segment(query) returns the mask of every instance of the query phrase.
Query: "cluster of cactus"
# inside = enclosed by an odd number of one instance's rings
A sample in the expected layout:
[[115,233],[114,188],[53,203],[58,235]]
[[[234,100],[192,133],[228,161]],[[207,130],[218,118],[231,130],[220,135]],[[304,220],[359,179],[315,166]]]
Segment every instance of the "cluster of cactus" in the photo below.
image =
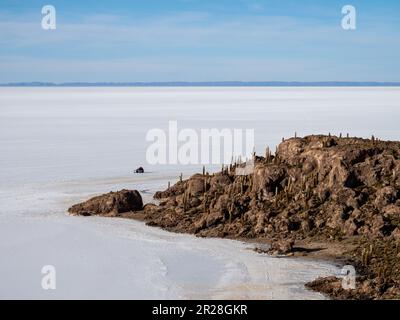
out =
[[[235,159],[232,157],[231,163],[227,166],[222,165],[222,169],[221,173],[226,174],[230,176],[232,176],[236,175],[236,169],[239,167],[243,167],[243,165],[245,165],[249,164],[248,160],[246,158],[246,161],[243,161],[241,157],[239,157]],[[255,152],[253,152],[252,157],[253,164],[255,164],[257,160],[257,157]]]
[[252,189],[253,187],[253,175],[251,175],[247,178],[248,180],[248,185],[249,189]]
[[400,242],[386,241],[377,239],[372,245],[370,239],[365,238],[361,253],[361,265],[365,268],[378,280],[378,284],[383,286],[384,289],[387,285],[400,285],[399,266],[400,268]]
[[243,194],[244,194],[245,191],[252,188],[253,184],[253,176],[251,175],[247,176],[243,175],[244,176],[239,176],[240,189],[240,193]]
[[305,199],[304,200],[304,205],[303,205],[305,210],[308,211],[310,208],[309,202]]
[[188,206],[189,194],[187,190],[185,190],[183,194],[183,200],[182,198],[184,212],[186,212],[188,208]]
[[[289,176],[287,180],[287,184],[283,187],[284,194],[286,201],[289,201],[289,196],[292,192],[293,190],[294,184],[291,176]],[[277,187],[275,191],[275,197],[277,194]]]
[[208,188],[211,184],[211,177],[208,172],[207,172],[204,178],[204,193],[207,192]]
[[324,138],[322,142],[323,147],[326,148],[330,147],[331,145],[331,135],[329,134],[328,138]]
[[313,183],[312,182],[313,187],[316,187],[318,185],[319,181],[319,174],[320,173],[317,172],[313,173],[312,177],[312,181]]
[[277,186],[275,187],[275,191],[274,195],[273,202],[275,206],[276,207],[278,203],[282,200],[286,201],[287,202],[289,201],[289,197],[288,186],[287,184],[283,189],[284,192],[279,192],[279,187]]
[[[274,155],[273,153],[269,147],[268,146],[265,150],[264,158],[263,159],[263,163],[266,164],[271,164],[276,163],[276,160],[278,152],[278,147],[276,147]],[[255,155],[254,153],[253,158],[254,163],[256,163],[257,159],[256,153]]]
[[312,188],[314,188],[318,185],[319,181],[319,173],[317,172],[312,172],[311,174],[307,176],[305,175],[301,175],[301,190],[306,191],[304,192],[308,193],[310,192]]
[[301,175],[301,190],[305,190],[306,188],[306,183],[307,179],[305,175]]
[[204,195],[203,204],[203,209],[205,213],[209,213],[210,211],[210,205],[209,200],[207,194]]
[[275,193],[274,200],[275,204],[278,200],[279,189],[277,185],[275,188]]
[[272,159],[273,159],[271,151],[269,147],[267,147],[265,153],[265,159],[266,163],[271,163]]
[[229,223],[233,222],[232,221],[234,210],[234,204],[232,203],[231,202],[228,208],[229,219]]
[[307,199],[311,198],[313,194],[312,189],[308,183],[307,182],[305,193],[306,200]]
[[222,164],[221,169],[221,173],[225,174],[229,174],[230,170],[230,166]]
[[368,266],[372,256],[373,252],[373,246],[372,244],[367,248],[363,248],[361,258],[361,262],[363,265],[364,266]]
[[[283,187],[283,191],[281,194],[279,191],[279,186],[276,186],[274,192],[274,202],[276,203],[283,199],[289,202],[291,194],[292,196],[296,186],[295,181],[296,181],[294,177],[289,176],[287,179],[287,183]],[[313,195],[313,189],[318,183],[318,174],[313,174],[309,177],[302,175],[301,178],[301,182],[300,186],[302,193],[304,199],[310,199]]]
[[384,284],[388,283],[391,277],[392,271],[392,265],[389,260],[390,260],[390,252],[388,252],[388,248],[389,249],[387,245],[384,245],[383,250],[383,261],[380,261],[380,262],[377,268],[377,276],[380,281]]
[[390,277],[390,273],[388,265],[384,264],[380,264],[377,269],[377,276],[380,281],[384,284],[388,283]]

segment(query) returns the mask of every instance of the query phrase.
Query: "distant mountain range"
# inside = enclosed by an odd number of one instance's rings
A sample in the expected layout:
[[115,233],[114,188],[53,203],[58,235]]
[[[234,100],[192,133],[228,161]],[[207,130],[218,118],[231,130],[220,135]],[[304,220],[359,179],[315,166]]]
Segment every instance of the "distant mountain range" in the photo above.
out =
[[26,82],[6,83],[0,84],[0,87],[394,87],[400,87],[400,82],[347,82],[335,81],[313,82],[282,82],[278,81],[258,82],[225,81],[224,81],[217,81],[213,82],[67,82],[63,83],[43,82]]

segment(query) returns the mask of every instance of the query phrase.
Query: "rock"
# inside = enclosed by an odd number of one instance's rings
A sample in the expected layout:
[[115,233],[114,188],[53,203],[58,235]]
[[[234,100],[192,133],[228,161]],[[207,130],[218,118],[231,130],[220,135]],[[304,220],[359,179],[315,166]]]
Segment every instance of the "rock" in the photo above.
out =
[[[398,226],[392,233],[391,235],[395,241],[400,242],[400,229]],[[400,258],[400,251],[398,257]]]
[[382,212],[384,216],[390,219],[396,219],[400,221],[400,206],[392,204],[387,206],[382,209]]
[[301,223],[301,228],[304,233],[308,233],[311,230],[312,226],[312,225],[309,219],[308,218],[304,220]]
[[205,188],[205,177],[201,175],[195,175],[189,179],[187,187],[189,195],[192,196],[197,196],[201,195],[206,191]]
[[[144,209],[144,219],[149,223],[172,231],[194,233],[199,236],[261,239],[274,240],[270,251],[275,254],[291,254],[293,250],[293,241],[304,240],[351,244],[365,238],[367,242],[366,250],[380,241],[384,242],[381,249],[375,251],[372,258],[367,253],[368,265],[356,259],[362,256],[362,252],[358,252],[354,259],[363,266],[362,270],[368,269],[371,264],[380,269],[375,260],[384,265],[394,259],[381,259],[386,246],[400,240],[400,142],[389,142],[367,139],[315,135],[302,138],[285,139],[277,148],[277,153],[266,157],[255,156],[253,175],[235,176],[237,166],[231,165],[230,169],[211,175],[197,174],[184,181],[180,181],[166,190],[156,193],[155,198],[162,199],[159,208]],[[384,297],[384,288],[379,288],[364,282],[367,291],[357,294],[370,297]],[[396,264],[389,272],[393,272],[388,277],[395,285],[400,285],[400,278],[393,270],[400,270]],[[338,290],[337,295],[341,297],[345,294],[351,297],[351,293],[343,293]],[[379,278],[370,269],[371,279]]]
[[265,226],[265,224],[266,216],[264,212],[260,211],[260,212],[255,213],[256,221],[256,225],[254,229],[254,230],[256,234],[260,234],[264,232]]
[[135,190],[121,190],[123,191],[113,192],[92,198],[87,201],[73,206],[68,209],[68,212],[73,215],[91,216],[93,215],[110,216],[114,216],[125,212],[142,210],[143,206],[142,198],[139,192]]
[[346,221],[344,225],[344,231],[347,236],[353,236],[357,234],[357,230],[358,228],[356,224],[353,219],[350,219]]
[[232,182],[228,175],[222,173],[218,173],[211,177],[210,183],[210,187],[209,191],[212,193],[217,192],[222,189],[222,190],[226,187],[230,185]]
[[231,200],[229,196],[225,194],[218,197],[218,198],[213,206],[213,209],[220,212],[224,213],[229,211],[229,205],[231,202]]
[[290,239],[282,239],[280,240],[275,241],[271,244],[271,248],[269,249],[269,253],[275,255],[287,255],[293,252],[294,240]]
[[137,168],[134,172],[137,173],[144,173],[144,168],[142,167]]
[[260,193],[265,196],[271,198],[275,195],[276,191],[280,192],[282,188],[280,183],[286,178],[286,173],[284,169],[278,166],[267,166],[269,167],[259,165],[255,167],[253,177],[253,193]]
[[376,193],[375,206],[380,209],[390,204],[391,204],[395,203],[398,198],[399,191],[394,188],[395,187],[388,186],[378,190]]
[[145,213],[149,214],[153,214],[153,213],[158,211],[160,209],[159,206],[156,205],[152,203],[147,203],[149,204],[144,205],[142,209]]
[[337,298],[342,297],[346,292],[342,287],[342,280],[336,277],[330,276],[332,277],[320,278],[319,278],[311,282],[306,284],[306,287],[311,289],[317,291],[327,294],[332,297]]
[[380,215],[375,215],[372,219],[370,230],[370,236],[375,237],[382,236],[382,229],[385,225],[385,223],[383,217]]
[[196,207],[200,206],[201,204],[202,203],[200,199],[196,197],[191,197],[193,198],[190,198],[189,202],[189,206],[193,208]]
[[213,226],[223,221],[224,215],[220,212],[218,211],[214,211],[212,212],[206,216],[206,226],[208,227]]
[[166,190],[164,191],[159,191],[155,193],[154,198],[155,199],[163,199],[171,197],[180,195],[184,193],[187,187],[187,182],[180,181]]

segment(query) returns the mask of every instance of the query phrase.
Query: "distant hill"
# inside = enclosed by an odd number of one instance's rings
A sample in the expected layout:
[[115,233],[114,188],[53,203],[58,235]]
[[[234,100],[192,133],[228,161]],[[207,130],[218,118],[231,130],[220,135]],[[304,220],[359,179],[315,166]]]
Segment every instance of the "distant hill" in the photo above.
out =
[[346,82],[336,81],[314,82],[281,82],[277,81],[259,82],[224,81],[216,81],[214,82],[67,82],[63,83],[43,82],[26,82],[6,83],[0,84],[0,87],[400,87],[400,82]]

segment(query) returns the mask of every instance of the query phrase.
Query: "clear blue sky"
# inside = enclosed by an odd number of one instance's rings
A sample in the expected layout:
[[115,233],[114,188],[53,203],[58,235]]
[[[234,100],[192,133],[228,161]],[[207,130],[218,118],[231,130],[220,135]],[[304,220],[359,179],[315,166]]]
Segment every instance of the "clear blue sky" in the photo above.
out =
[[[103,81],[121,82],[134,81],[390,81],[400,81],[400,0],[377,1],[367,0],[207,0],[101,0],[69,1],[0,0],[0,82],[39,81],[65,82],[78,81],[98,82]],[[341,28],[341,8],[349,3],[357,9],[357,31],[346,31]],[[47,4],[55,6],[57,13],[57,30],[47,31],[41,29],[41,7]]]

